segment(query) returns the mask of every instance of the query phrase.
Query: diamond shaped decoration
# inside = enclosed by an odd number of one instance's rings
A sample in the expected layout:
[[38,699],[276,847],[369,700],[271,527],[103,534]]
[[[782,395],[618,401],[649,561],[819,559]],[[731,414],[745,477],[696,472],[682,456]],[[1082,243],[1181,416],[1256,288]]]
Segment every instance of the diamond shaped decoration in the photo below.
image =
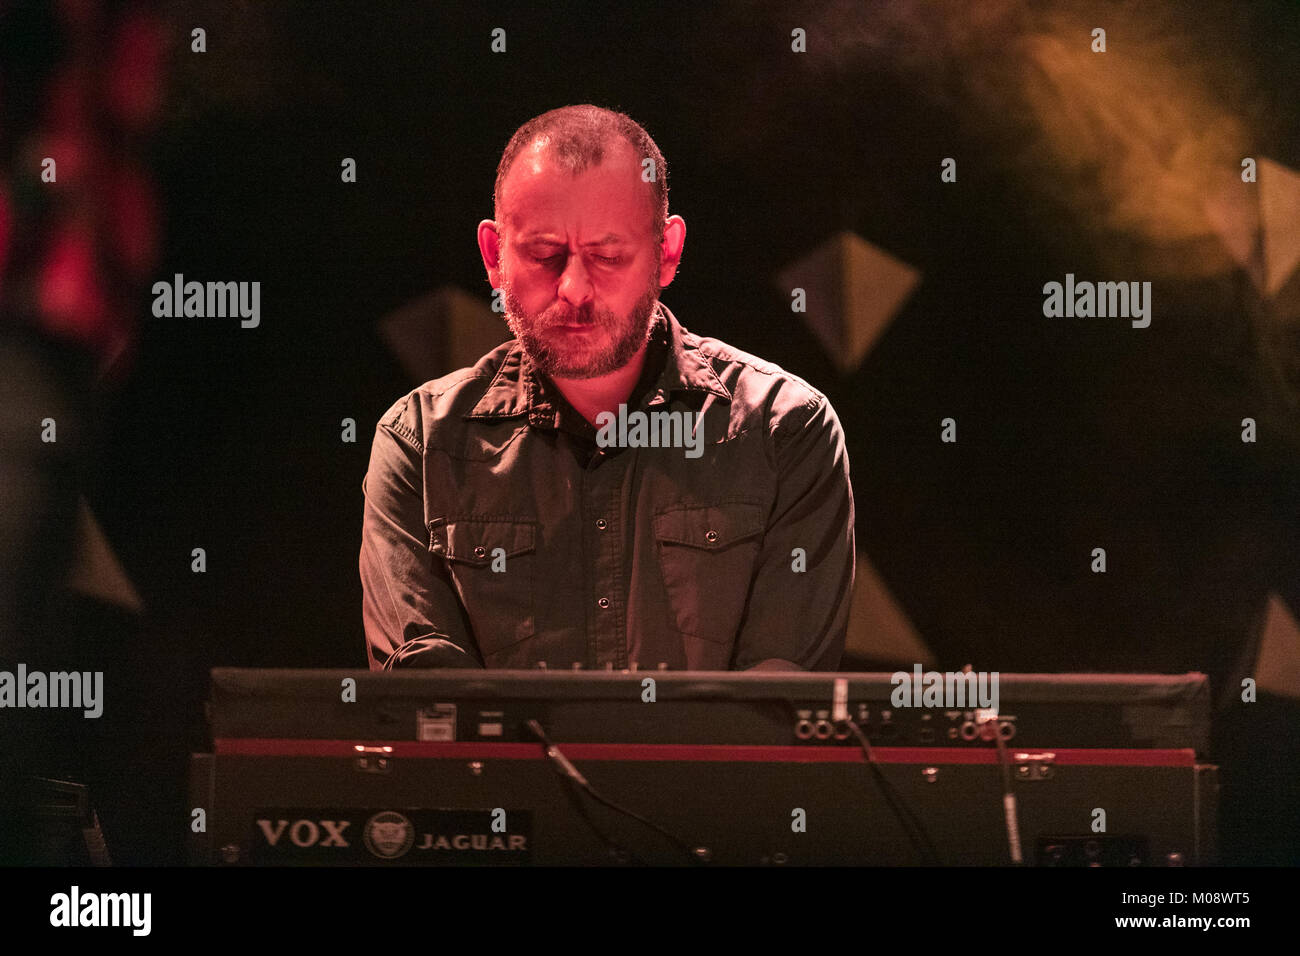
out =
[[803,288],[806,294],[806,311],[799,315],[843,374],[855,370],[914,290],[921,278],[921,272],[849,231],[841,231],[778,274],[775,283],[787,299],[794,288]]
[[1300,699],[1300,626],[1284,601],[1277,593],[1270,593],[1268,608],[1260,644],[1260,649],[1255,670],[1258,690],[1293,699]]
[[1262,158],[1259,163],[1259,194],[1260,216],[1263,233],[1266,279],[1265,291],[1270,296],[1277,294],[1300,261],[1300,174],[1267,158]]
[[856,556],[856,568],[845,653],[874,664],[909,668],[918,662],[924,667],[933,666],[936,657],[922,639],[901,607],[894,599],[866,555],[859,550]]
[[377,332],[415,384],[419,384],[473,364],[486,353],[512,337],[503,317],[495,313],[479,298],[453,286],[445,286],[389,313],[377,322]]
[[143,612],[143,602],[117,558],[86,500],[82,497],[78,502],[75,552],[63,583],[67,589],[97,600],[118,606],[137,615]]
[[1276,296],[1300,264],[1300,174],[1281,164],[1267,158],[1258,160],[1257,184],[1241,183],[1239,173],[1233,173],[1230,181],[1203,201],[1205,212],[1225,250],[1250,276],[1256,288],[1269,297]]

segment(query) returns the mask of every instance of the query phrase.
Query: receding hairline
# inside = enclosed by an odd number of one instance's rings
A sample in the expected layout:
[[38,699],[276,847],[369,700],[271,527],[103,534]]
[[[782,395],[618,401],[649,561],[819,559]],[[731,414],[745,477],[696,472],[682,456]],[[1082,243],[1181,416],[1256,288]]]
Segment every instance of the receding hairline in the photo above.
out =
[[588,103],[557,108],[530,119],[513,134],[501,157],[493,190],[494,216],[502,226],[506,225],[501,216],[505,181],[519,159],[529,153],[543,156],[575,177],[592,167],[602,165],[606,157],[606,150],[619,148],[618,144],[625,144],[634,160],[652,160],[656,178],[641,181],[649,187],[652,231],[661,232],[666,222],[668,200],[667,163],[650,134],[627,114]]
[[[495,197],[494,216],[500,223],[517,226],[517,214],[512,210],[505,210],[504,217],[502,208],[505,199],[506,185],[512,172],[531,157],[550,160],[574,180],[594,168],[604,166],[611,156],[607,153],[598,160],[580,167],[563,160],[552,147],[545,134],[540,134],[522,148],[513,159],[502,180],[500,195]],[[601,146],[611,149],[620,149],[630,158],[635,169],[640,170],[640,156],[635,146],[617,133],[611,133],[607,141]],[[659,206],[655,191],[652,187],[643,191],[648,197],[652,228],[656,225]]]

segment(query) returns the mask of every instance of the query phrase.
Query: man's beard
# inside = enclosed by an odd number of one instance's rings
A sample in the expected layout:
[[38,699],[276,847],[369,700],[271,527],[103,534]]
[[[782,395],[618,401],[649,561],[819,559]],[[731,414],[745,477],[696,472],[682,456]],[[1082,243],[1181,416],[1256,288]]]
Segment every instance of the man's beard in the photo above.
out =
[[[626,318],[621,318],[608,309],[597,309],[590,302],[576,310],[561,302],[537,316],[526,313],[514,295],[509,278],[503,274],[502,281],[506,323],[535,366],[550,377],[586,379],[608,374],[627,365],[649,339],[660,290],[657,281],[657,266],[645,293],[636,303]],[[580,333],[568,333],[560,329],[561,325],[595,323],[593,330]]]

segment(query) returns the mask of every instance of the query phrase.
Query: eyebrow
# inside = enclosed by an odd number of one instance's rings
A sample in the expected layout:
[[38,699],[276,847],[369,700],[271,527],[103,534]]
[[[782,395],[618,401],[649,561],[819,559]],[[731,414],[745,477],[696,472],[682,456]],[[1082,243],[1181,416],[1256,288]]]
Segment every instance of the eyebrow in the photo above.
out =
[[[541,233],[527,234],[518,241],[524,244],[543,244],[557,246],[566,245],[562,241]],[[581,244],[584,247],[588,247],[624,243],[624,238],[617,234],[609,233],[599,239]]]

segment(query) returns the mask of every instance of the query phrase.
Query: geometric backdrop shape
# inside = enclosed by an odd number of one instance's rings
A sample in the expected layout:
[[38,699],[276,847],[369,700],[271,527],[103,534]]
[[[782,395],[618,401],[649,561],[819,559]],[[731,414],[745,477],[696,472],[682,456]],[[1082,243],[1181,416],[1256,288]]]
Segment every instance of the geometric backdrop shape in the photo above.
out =
[[1260,649],[1255,669],[1257,689],[1300,701],[1300,626],[1282,598],[1277,593],[1271,593],[1260,643]]
[[1271,297],[1279,291],[1300,262],[1300,174],[1264,157],[1259,163],[1259,203],[1266,278],[1265,293]]
[[893,597],[866,555],[859,550],[856,557],[857,561],[845,653],[865,661],[871,666],[910,669],[917,662],[927,668],[934,663],[935,657],[912,624],[906,613]]
[[512,337],[502,315],[495,313],[478,297],[452,286],[445,286],[389,313],[377,322],[378,333],[414,383],[419,384],[474,364],[485,354]]
[[67,589],[138,614],[143,612],[143,602],[120,563],[84,497],[79,497],[78,508],[75,551],[63,583]]
[[793,288],[805,290],[805,312],[795,313],[816,337],[827,354],[844,375],[855,370],[914,290],[921,278],[920,271],[846,229],[836,234],[778,273],[774,283],[785,298],[790,299]]

